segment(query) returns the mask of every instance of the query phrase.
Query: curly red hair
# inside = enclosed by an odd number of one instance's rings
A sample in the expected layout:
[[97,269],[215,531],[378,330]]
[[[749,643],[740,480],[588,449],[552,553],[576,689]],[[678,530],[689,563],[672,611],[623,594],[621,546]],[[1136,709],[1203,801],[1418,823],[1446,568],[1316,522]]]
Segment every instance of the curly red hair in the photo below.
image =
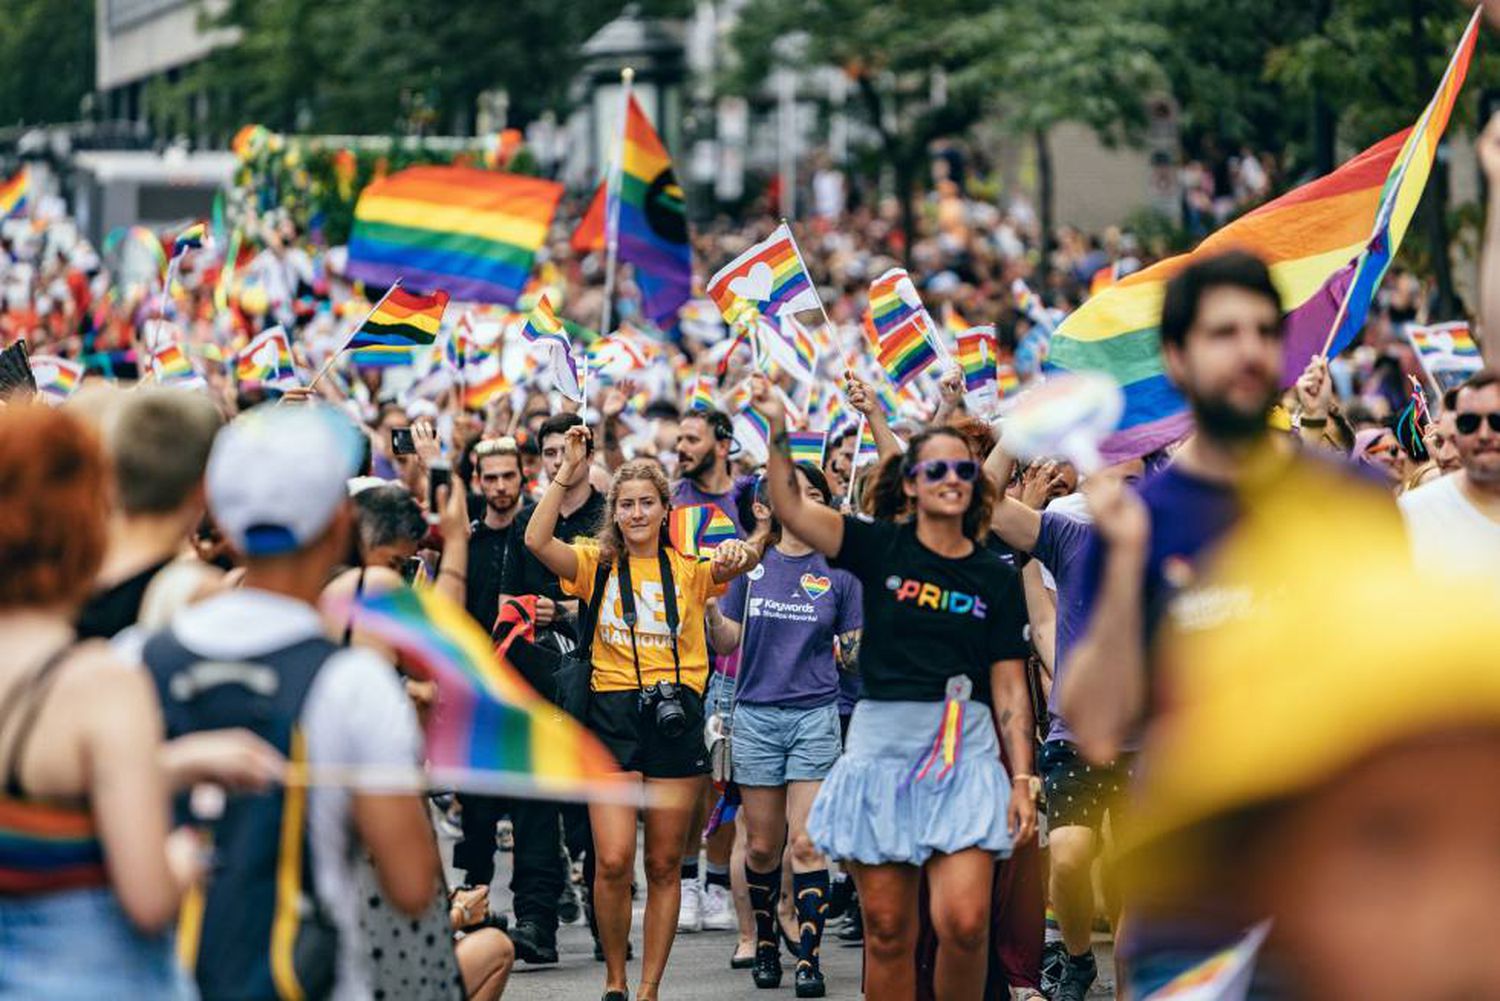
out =
[[88,595],[104,554],[106,542],[105,510],[108,499],[108,474],[101,446],[96,434],[75,416],[45,405],[29,404],[0,408],[0,568],[0,608],[79,604]]

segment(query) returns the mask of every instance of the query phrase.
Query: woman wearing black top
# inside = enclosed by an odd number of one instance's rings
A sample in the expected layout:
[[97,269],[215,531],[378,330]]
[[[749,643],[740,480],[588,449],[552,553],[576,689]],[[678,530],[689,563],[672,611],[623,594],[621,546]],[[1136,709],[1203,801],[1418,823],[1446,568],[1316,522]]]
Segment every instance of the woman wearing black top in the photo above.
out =
[[[787,528],[863,581],[864,630],[860,661],[866,692],[851,721],[844,755],[826,780],[809,818],[809,833],[821,851],[846,863],[856,879],[865,923],[867,997],[914,997],[918,886],[924,872],[930,885],[933,923],[940,941],[934,987],[939,998],[980,998],[984,987],[993,861],[1034,834],[1032,715],[1025,674],[1024,605],[1018,577],[980,544],[994,495],[962,437],[946,427],[928,430],[914,438],[906,454],[886,461],[876,484],[876,522],[847,516],[802,500],[787,451],[784,408],[762,376],[753,381],[753,404],[771,423],[772,443],[767,473],[774,512]],[[1007,777],[999,757],[997,730],[1017,774]]]

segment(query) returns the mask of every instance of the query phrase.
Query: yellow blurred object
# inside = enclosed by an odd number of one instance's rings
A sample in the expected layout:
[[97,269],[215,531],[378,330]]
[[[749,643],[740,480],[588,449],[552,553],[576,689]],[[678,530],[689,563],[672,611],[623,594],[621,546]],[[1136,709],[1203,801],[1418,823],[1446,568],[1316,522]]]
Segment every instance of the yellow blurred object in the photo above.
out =
[[241,309],[252,315],[264,315],[269,307],[268,295],[263,287],[259,285],[249,285],[241,289],[238,300]]
[[1165,709],[1149,733],[1127,847],[1153,875],[1186,864],[1181,835],[1217,819],[1315,789],[1376,750],[1416,736],[1469,725],[1500,725],[1500,591],[1491,580],[1438,580],[1416,574],[1403,526],[1388,496],[1323,462],[1304,460],[1275,490],[1246,492],[1244,520],[1194,585],[1176,598],[1158,635]]
[[1273,429],[1289,433],[1292,429],[1291,414],[1282,406],[1278,404],[1272,408],[1267,424]]

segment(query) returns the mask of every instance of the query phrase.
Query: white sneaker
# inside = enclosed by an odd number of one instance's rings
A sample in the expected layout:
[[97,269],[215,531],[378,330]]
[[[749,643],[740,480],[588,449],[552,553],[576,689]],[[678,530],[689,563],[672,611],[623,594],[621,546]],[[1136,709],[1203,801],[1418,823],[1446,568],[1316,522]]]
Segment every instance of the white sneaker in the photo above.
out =
[[678,932],[696,932],[702,930],[702,888],[696,880],[681,880],[681,898],[677,928]]
[[717,884],[708,884],[703,887],[701,906],[702,928],[706,931],[725,931],[738,929],[738,921],[730,891]]

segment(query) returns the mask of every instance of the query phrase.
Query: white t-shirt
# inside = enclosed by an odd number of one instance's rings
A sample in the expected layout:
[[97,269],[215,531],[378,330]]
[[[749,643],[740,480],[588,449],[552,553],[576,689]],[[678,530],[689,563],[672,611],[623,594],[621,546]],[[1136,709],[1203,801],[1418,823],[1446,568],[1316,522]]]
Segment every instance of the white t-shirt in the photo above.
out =
[[1397,502],[1408,529],[1415,561],[1422,570],[1443,573],[1463,573],[1500,578],[1500,523],[1490,519],[1463,494],[1459,487],[1459,474],[1452,474],[1423,485],[1402,495]]
[[[422,761],[422,742],[415,714],[391,665],[369,649],[351,648],[333,655],[315,677],[303,706],[301,723],[309,765],[414,766]],[[338,1001],[368,998],[371,994],[364,957],[368,954],[360,934],[354,858],[356,834],[353,828],[351,791],[342,787],[317,786],[309,793],[308,816],[314,887],[326,912],[338,927],[340,952],[337,983],[333,997]],[[255,589],[236,589],[182,609],[171,620],[176,637],[197,654],[226,660],[251,657],[324,634],[323,623],[315,609],[295,599]],[[115,640],[115,650],[137,663],[147,634],[133,628]]]

